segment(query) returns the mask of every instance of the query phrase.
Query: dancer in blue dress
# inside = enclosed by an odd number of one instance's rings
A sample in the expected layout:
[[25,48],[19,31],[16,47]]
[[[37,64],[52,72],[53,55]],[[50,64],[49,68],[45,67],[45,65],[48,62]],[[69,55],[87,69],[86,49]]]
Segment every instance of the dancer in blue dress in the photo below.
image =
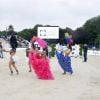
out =
[[68,45],[68,47],[64,52],[60,51],[62,52],[56,51],[56,55],[58,60],[58,62],[63,70],[65,72],[63,73],[65,76],[66,72],[67,72],[71,74],[73,73],[73,71],[71,65],[71,60],[70,56],[69,56],[72,50],[71,45]]

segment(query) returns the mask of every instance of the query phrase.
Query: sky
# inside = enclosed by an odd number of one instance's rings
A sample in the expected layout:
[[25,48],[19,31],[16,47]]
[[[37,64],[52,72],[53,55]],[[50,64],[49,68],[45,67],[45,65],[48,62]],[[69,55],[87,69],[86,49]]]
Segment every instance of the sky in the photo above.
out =
[[100,0],[0,0],[0,30],[6,30],[6,29],[9,25],[13,25],[15,30],[16,31],[20,31],[26,28],[32,28],[37,24],[48,25],[59,26],[63,28],[68,27],[75,29],[82,26],[87,20],[93,17],[100,15]]

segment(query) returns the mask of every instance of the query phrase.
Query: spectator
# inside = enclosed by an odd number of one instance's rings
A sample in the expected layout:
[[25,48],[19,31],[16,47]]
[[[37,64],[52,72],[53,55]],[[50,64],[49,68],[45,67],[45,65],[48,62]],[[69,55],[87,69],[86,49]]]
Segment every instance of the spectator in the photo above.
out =
[[88,46],[89,45],[85,44],[84,43],[83,50],[84,56],[83,54],[84,58],[84,62],[87,62],[87,56]]
[[0,42],[0,58],[3,58],[3,49],[2,42]]

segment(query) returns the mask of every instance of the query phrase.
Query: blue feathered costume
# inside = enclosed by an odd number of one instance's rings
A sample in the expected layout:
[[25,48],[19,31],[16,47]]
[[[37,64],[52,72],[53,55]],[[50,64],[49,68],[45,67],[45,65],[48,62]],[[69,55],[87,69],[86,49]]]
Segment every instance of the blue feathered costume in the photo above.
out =
[[69,72],[71,75],[73,72],[71,65],[71,58],[68,56],[64,56],[62,52],[60,52],[56,51],[56,55],[59,63],[64,72]]

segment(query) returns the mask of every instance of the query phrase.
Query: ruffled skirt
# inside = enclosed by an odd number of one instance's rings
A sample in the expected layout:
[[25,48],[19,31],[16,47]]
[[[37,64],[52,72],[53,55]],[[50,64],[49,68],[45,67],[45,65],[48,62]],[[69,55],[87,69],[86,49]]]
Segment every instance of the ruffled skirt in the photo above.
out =
[[54,78],[52,73],[50,69],[49,59],[48,58],[44,59],[46,58],[40,58],[35,54],[29,53],[29,57],[30,61],[31,64],[33,69],[34,69],[34,71],[39,79],[48,80],[53,80]]

